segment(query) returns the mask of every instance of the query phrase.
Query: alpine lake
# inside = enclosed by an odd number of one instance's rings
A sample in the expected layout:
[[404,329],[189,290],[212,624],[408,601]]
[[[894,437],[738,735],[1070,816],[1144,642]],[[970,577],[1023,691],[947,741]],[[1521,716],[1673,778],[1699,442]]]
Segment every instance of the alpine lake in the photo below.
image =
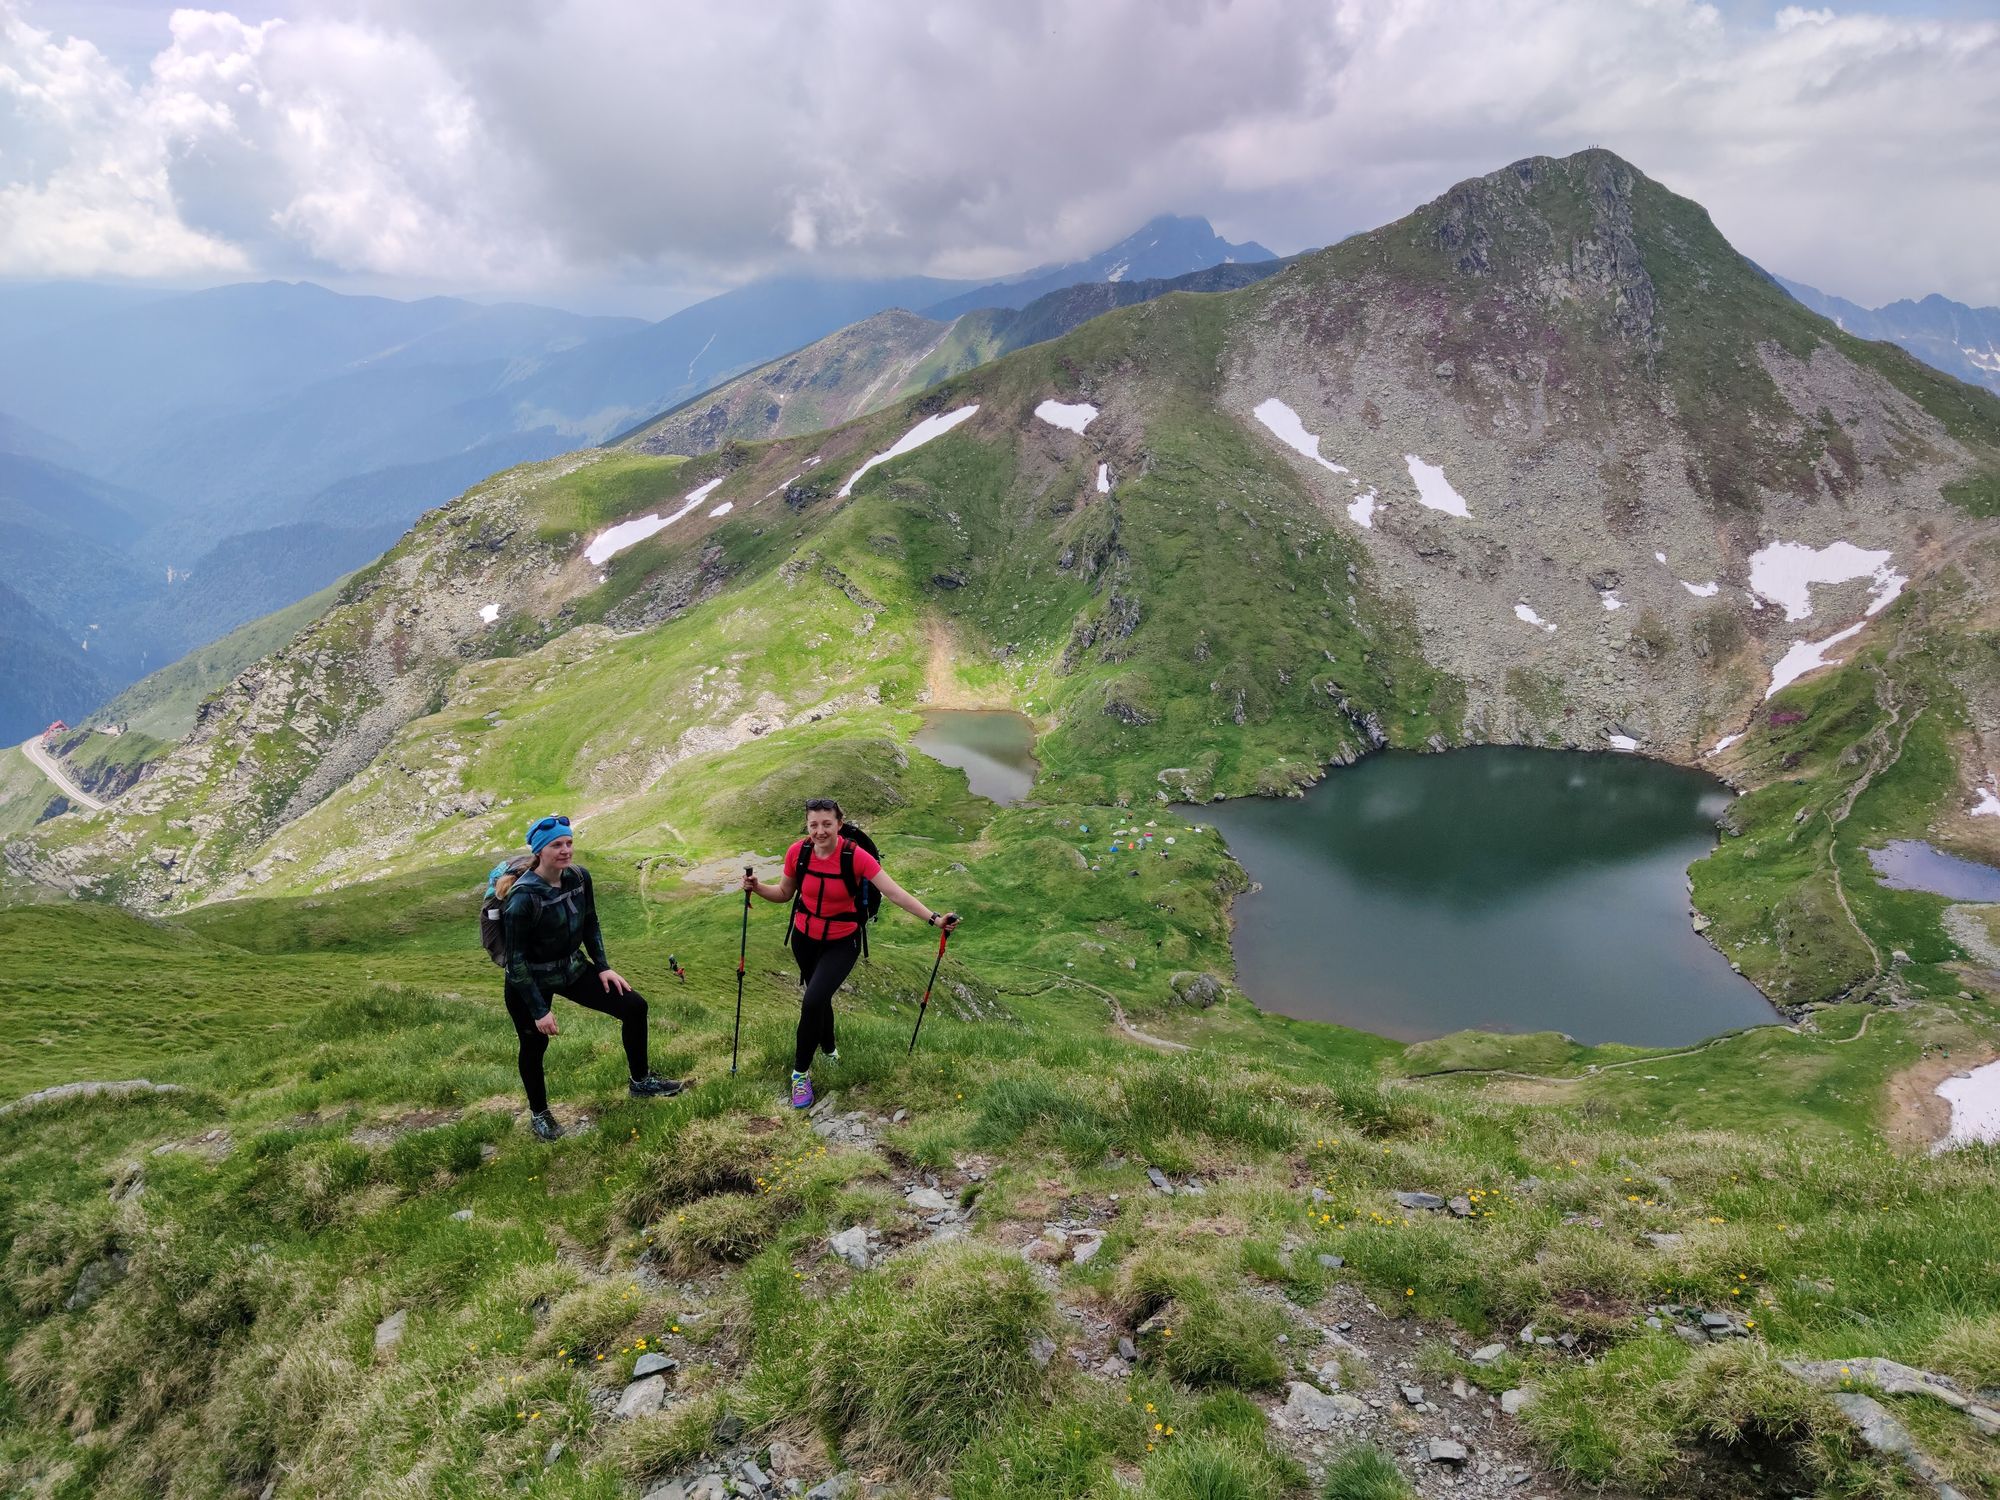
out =
[[[1563,1032],[1582,1042],[1672,1046],[1782,1019],[1768,1001],[1690,926],[1686,871],[1714,847],[1730,790],[1699,771],[1627,754],[1479,747],[1438,754],[1382,753],[1330,773],[1300,799],[1241,799],[1180,810],[1182,817],[1216,827],[1257,887],[1234,902],[1234,948],[1241,987],[1259,1008],[1414,1041],[1462,1030]],[[927,754],[967,772],[973,792],[1003,803],[1027,797],[1035,771],[1032,721],[1009,712],[932,711],[915,741]]]

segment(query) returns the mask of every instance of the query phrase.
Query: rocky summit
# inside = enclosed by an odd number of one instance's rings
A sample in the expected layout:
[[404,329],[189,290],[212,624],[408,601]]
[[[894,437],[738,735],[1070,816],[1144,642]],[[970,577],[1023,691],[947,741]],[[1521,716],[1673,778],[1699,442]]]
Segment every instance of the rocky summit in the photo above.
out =
[[[46,817],[47,784],[0,778],[7,936],[24,1004],[0,1030],[0,1064],[27,1095],[0,1127],[8,1484],[30,1493],[1143,1496],[1978,1493],[2000,1484],[1985,1426],[2000,1373],[1992,1236],[2000,1195],[1990,1147],[1944,1150],[1941,1087],[1996,1056],[2000,909],[1879,884],[1868,851],[1896,839],[1994,857],[2000,400],[1818,317],[1729,247],[1702,209],[1605,151],[1522,161],[1247,285],[1151,295],[1004,354],[899,314],[858,326],[618,444],[504,471],[433,512],[201,708],[191,732],[97,810]],[[1412,1043],[1260,1013],[1233,983],[1230,904],[1250,884],[1203,811],[1217,797],[1297,795],[1367,754],[1503,744],[1650,755],[1726,777],[1716,847],[1688,873],[1694,930],[1783,1008],[1785,1021],[1666,1050],[1469,1031]],[[558,1138],[528,1133],[498,973],[471,940],[486,872],[547,811],[571,816],[618,967],[648,996],[653,1068],[691,1082],[679,1098],[634,1098],[615,1026],[572,1006],[547,1051]],[[799,995],[774,910],[743,916],[742,868],[775,880],[805,797],[827,793],[861,816],[908,888],[967,919],[948,950],[892,911],[839,1001],[840,1062],[821,1062],[809,1111],[784,1093]],[[934,708],[1014,708],[1034,723],[1033,794],[999,806],[913,741]],[[827,389],[826,428],[771,419]]]

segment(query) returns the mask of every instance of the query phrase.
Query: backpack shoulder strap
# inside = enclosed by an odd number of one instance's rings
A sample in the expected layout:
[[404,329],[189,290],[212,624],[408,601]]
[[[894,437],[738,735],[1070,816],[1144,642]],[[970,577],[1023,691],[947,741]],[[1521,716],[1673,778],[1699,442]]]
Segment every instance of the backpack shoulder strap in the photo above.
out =
[[861,882],[856,873],[856,852],[858,845],[854,840],[843,837],[840,852],[841,877],[850,897],[857,921],[865,925],[868,915],[861,887]]

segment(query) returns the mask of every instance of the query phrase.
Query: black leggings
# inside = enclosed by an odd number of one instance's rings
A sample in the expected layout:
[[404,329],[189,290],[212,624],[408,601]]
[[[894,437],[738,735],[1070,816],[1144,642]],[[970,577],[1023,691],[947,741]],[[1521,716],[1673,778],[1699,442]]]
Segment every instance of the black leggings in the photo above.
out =
[[850,973],[860,955],[859,933],[831,940],[811,939],[795,929],[791,934],[792,951],[799,967],[803,989],[801,1014],[795,1044],[794,1071],[809,1072],[816,1050],[832,1054],[836,1047],[832,1001],[834,994]]
[[[545,996],[559,996],[620,1020],[630,1076],[636,1079],[648,1075],[647,1002],[636,990],[621,994],[602,986],[596,972],[586,967],[568,981],[541,985]],[[506,992],[506,1005],[519,1037],[518,1068],[531,1112],[540,1112],[548,1107],[542,1060],[551,1039],[536,1030],[528,999],[509,986]]]

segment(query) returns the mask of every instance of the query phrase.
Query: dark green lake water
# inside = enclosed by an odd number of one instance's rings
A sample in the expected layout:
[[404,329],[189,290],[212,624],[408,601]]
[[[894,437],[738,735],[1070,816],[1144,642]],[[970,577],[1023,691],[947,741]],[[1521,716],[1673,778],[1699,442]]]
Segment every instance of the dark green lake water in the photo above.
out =
[[915,745],[935,759],[966,772],[971,792],[1004,805],[1023,800],[1031,789],[1038,768],[1032,753],[1035,735],[1032,721],[1022,714],[1004,710],[934,710],[926,713],[924,726],[914,737]]
[[1730,793],[1705,774],[1627,755],[1483,747],[1432,755],[1385,753],[1333,772],[1303,799],[1248,799],[1213,805],[1198,815],[1212,821],[1261,890],[1236,900],[1234,944],[1242,986],[1261,1008],[1412,1041],[1464,1029],[1566,1032],[1582,1041],[1671,1046],[1779,1018],[1772,1006],[1689,926],[1684,871],[1713,848]]

